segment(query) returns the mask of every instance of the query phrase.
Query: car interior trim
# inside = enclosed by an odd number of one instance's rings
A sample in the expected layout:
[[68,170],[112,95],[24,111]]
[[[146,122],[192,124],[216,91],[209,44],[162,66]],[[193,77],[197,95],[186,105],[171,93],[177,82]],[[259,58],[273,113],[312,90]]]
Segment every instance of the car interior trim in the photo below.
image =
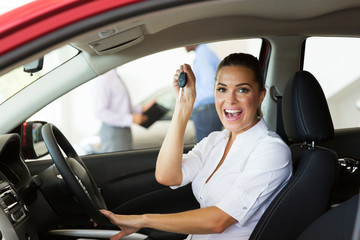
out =
[[[114,230],[94,229],[62,229],[58,230],[54,230],[48,231],[49,235],[60,236],[72,237],[85,238],[109,238],[118,233],[119,231]],[[125,238],[126,239],[137,240],[141,240],[146,238],[148,236],[138,233],[134,233]]]

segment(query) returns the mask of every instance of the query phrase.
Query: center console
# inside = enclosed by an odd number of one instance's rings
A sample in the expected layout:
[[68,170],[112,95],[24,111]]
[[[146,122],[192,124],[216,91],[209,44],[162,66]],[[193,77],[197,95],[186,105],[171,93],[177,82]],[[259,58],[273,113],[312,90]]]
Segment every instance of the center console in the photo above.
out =
[[0,206],[3,210],[5,214],[8,218],[13,224],[21,222],[26,216],[26,212],[27,212],[25,204],[20,200],[17,194],[12,188],[8,182],[4,181],[0,181]]
[[38,239],[36,229],[31,225],[29,214],[26,206],[20,198],[18,194],[13,188],[7,181],[0,180],[0,235],[0,239],[25,240],[34,240]]

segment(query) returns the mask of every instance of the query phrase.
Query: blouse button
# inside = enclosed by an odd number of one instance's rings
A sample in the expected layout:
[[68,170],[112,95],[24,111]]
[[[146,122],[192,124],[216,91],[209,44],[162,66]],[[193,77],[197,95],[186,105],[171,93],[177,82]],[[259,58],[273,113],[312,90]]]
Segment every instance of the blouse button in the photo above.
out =
[[243,207],[243,210],[247,210],[247,207]]

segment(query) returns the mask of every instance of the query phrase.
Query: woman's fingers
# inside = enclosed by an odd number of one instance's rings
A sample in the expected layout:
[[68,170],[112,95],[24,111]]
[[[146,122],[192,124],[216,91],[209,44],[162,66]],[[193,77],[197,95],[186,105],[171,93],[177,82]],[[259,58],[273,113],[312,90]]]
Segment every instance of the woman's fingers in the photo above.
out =
[[110,211],[102,209],[103,210],[100,210],[101,213],[109,219],[112,223],[116,225],[116,215],[114,214]]
[[90,222],[92,222],[94,227],[97,227],[99,225],[92,219],[90,219]]
[[184,91],[180,94],[183,95],[188,99],[184,102],[193,103],[194,101],[196,96],[195,83],[195,76],[189,64],[182,64],[179,69],[177,69],[173,79],[173,86],[175,93],[175,97],[180,99],[179,96],[180,92],[180,88],[177,83],[179,76],[181,72],[185,72],[187,76],[187,82],[186,86],[181,90]]
[[110,240],[118,240],[126,236],[127,235],[124,235],[123,231],[120,231],[120,232],[111,237]]
[[195,76],[190,65],[186,64],[184,64],[183,67],[184,72],[188,73],[187,74],[187,76],[191,83],[195,83]]

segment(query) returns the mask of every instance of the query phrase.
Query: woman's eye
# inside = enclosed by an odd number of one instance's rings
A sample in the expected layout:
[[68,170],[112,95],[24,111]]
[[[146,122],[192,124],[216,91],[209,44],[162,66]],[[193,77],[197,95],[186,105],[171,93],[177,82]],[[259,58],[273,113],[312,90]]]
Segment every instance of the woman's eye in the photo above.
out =
[[243,93],[248,93],[249,91],[249,89],[245,88],[240,88],[238,91],[238,92]]
[[224,88],[218,88],[217,91],[221,92],[225,92],[227,90]]

